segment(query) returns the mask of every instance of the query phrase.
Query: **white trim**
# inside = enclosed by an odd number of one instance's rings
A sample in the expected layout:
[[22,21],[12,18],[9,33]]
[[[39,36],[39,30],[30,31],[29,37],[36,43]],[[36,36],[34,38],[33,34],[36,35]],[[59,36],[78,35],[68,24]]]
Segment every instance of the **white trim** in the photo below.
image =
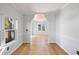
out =
[[58,43],[57,42],[55,43],[59,45],[59,47],[61,47],[66,53],[67,51],[67,54],[71,55],[67,50]]
[[21,43],[17,45],[15,49],[14,49],[8,54],[11,54],[19,48],[23,43],[22,41]]
[[1,47],[0,50],[1,48],[0,54],[1,56],[3,52],[6,48],[6,45],[5,47]]
[[48,38],[48,43],[57,43],[55,41],[51,42],[51,40],[50,42]]
[[22,43],[32,43],[29,41],[25,41]]
[[[1,50],[0,55],[2,55],[3,54],[5,49],[11,44],[14,42],[16,41],[14,41],[9,43],[5,46],[3,47],[2,48],[2,52]],[[16,51],[18,47],[19,48],[23,43],[23,42],[19,44],[18,44],[15,49],[12,49],[12,51],[9,51],[11,52],[7,54],[10,55],[15,51]]]

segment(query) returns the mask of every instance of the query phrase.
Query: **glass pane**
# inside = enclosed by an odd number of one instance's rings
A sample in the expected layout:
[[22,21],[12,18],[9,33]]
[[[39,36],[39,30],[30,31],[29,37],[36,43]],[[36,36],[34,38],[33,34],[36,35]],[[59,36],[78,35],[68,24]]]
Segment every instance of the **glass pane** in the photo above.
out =
[[42,31],[45,31],[45,25],[42,26]]
[[7,43],[15,39],[15,31],[13,30],[9,31],[6,31],[5,34],[6,43]]
[[14,25],[13,20],[11,18],[7,17],[5,17],[5,29],[13,29]]
[[41,31],[41,24],[38,24],[38,31]]

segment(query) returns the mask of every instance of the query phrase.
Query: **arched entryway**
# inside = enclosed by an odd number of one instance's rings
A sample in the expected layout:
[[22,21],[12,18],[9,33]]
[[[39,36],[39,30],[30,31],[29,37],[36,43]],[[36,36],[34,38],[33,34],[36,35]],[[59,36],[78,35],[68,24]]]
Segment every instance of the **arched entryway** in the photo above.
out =
[[[31,47],[32,45],[32,50],[35,50],[37,54],[41,54],[45,53],[46,52],[47,54],[50,53],[45,51],[48,51],[47,47],[48,48],[47,44],[48,46],[48,22],[46,18],[43,14],[36,14],[33,19],[31,23],[31,45],[32,43]],[[32,52],[33,54],[33,51]],[[42,51],[42,52],[41,53],[41,51]]]

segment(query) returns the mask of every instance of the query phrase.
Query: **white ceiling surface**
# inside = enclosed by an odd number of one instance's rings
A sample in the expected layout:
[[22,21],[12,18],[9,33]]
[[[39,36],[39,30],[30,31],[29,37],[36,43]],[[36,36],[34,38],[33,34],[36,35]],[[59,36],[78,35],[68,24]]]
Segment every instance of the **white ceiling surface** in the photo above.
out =
[[25,15],[27,14],[40,13],[46,13],[51,12],[62,9],[62,8],[68,4],[65,3],[16,3],[12,4],[16,10]]

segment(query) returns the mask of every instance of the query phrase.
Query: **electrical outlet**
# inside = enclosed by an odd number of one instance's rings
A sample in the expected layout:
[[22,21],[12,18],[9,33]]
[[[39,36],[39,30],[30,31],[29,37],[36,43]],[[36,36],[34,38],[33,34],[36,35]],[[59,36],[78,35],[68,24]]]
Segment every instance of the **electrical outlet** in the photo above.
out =
[[11,48],[7,47],[7,51]]
[[75,52],[77,53],[78,56],[79,54],[79,50]]
[[25,30],[28,31],[28,29]]

